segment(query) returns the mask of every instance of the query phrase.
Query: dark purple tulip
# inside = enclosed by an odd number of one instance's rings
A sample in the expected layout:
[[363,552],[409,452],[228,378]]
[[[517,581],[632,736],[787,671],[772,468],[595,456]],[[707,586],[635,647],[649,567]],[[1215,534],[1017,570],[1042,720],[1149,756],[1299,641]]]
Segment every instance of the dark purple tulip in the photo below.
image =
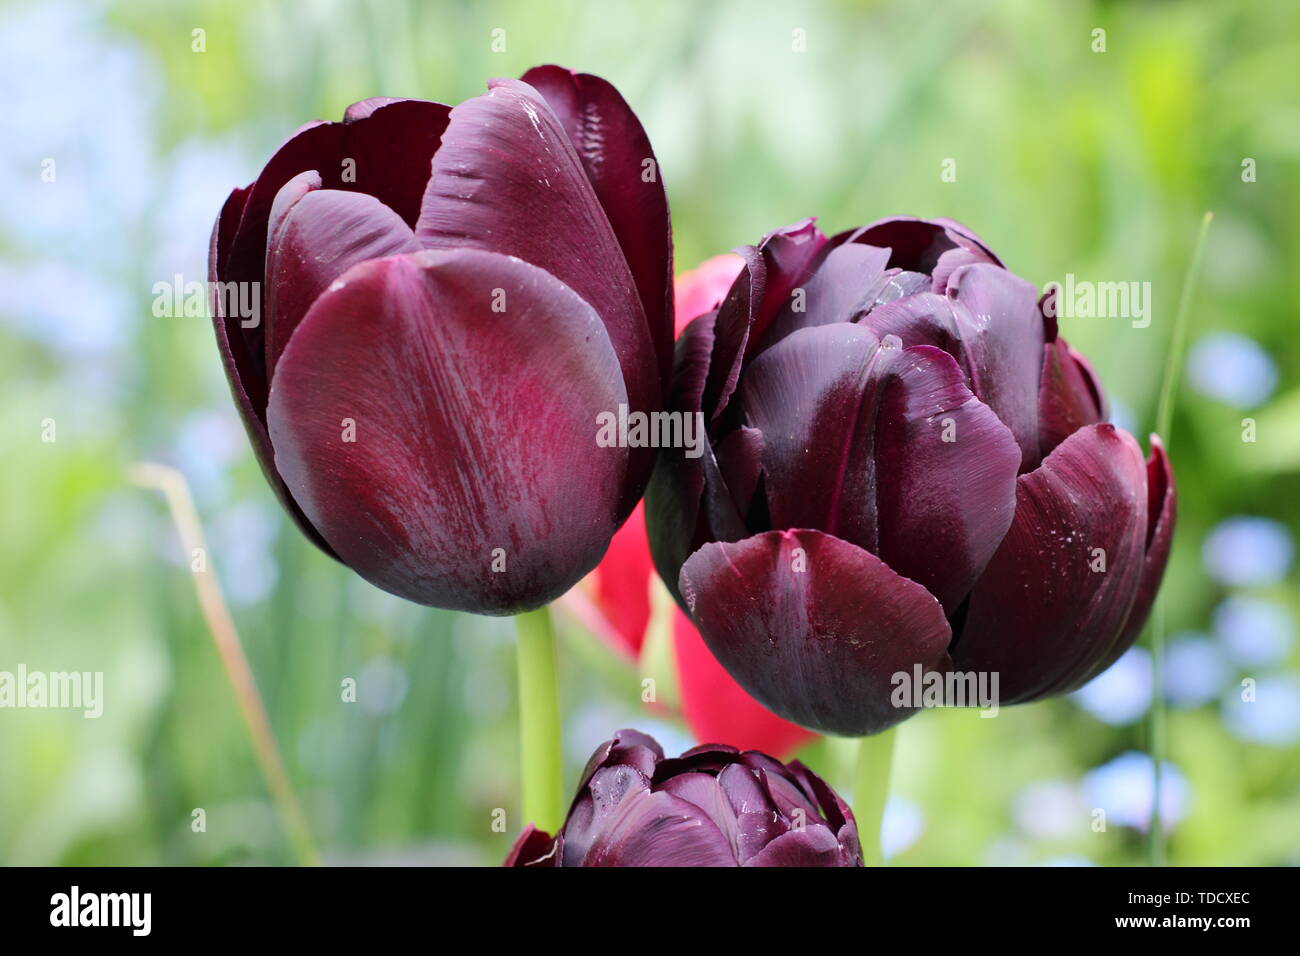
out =
[[505,866],[593,867],[606,866],[862,866],[862,859],[855,823],[849,807],[818,777],[797,761],[785,764],[757,751],[742,751],[723,745],[701,745],[674,759],[666,759],[655,739],[633,730],[622,730],[596,750],[588,764],[565,823],[555,838],[531,826],[518,838]]
[[617,91],[601,78],[544,65],[515,80],[493,80],[487,93],[455,107],[415,100],[371,99],[349,106],[341,123],[309,123],[280,146],[253,184],[229,195],[213,231],[209,267],[213,283],[260,283],[261,322],[252,323],[228,308],[221,289],[214,286],[213,309],[218,343],[235,399],[263,471],[281,502],[310,539],[378,586],[419,603],[485,613],[510,613],[543,605],[595,567],[613,534],[635,505],[653,468],[653,450],[596,446],[598,413],[661,409],[673,338],[671,240],[667,203],[647,134]]
[[655,564],[721,663],[755,698],[782,717],[822,732],[859,736],[886,729],[916,711],[891,700],[895,674],[997,673],[999,703],[1017,703],[1072,691],[1102,671],[1132,644],[1148,615],[1168,557],[1176,507],[1172,474],[1158,437],[1145,463],[1135,439],[1109,424],[1101,388],[1089,364],[1066,344],[1032,284],[1012,275],[969,230],[949,220],[886,219],[828,239],[807,219],[740,251],[748,264],[718,308],[695,319],[678,339],[671,390],[675,408],[703,414],[710,434],[701,458],[665,452],[647,493],[647,516]]

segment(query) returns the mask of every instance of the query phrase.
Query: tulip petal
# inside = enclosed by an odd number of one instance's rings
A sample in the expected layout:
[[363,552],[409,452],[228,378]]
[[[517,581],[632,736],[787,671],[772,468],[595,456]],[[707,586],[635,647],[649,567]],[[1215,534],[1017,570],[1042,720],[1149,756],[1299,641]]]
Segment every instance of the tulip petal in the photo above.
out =
[[[277,468],[311,522],[349,565],[374,584],[416,602],[483,613],[513,613],[552,601],[597,564],[617,526],[615,511],[626,465],[626,449],[598,447],[593,431],[597,413],[627,401],[615,356],[596,312],[552,276],[529,264],[476,250],[428,251],[355,265],[312,305],[279,361],[267,413]],[[493,312],[495,290],[505,290],[507,312]],[[350,422],[356,431],[350,443],[340,430]]]
[[504,867],[554,867],[559,866],[556,840],[530,823],[517,839],[503,864]]
[[770,517],[774,528],[815,527],[877,554],[897,572],[929,589],[951,614],[961,602],[996,549],[1013,517],[1019,452],[1007,428],[965,386],[961,370],[947,353],[925,346],[900,351],[894,338],[881,345],[860,325],[841,323],[798,331],[758,357],[747,369],[742,385],[742,404],[748,420],[763,433],[762,459]]
[[[997,258],[969,230],[954,221],[945,219],[926,220],[909,217],[894,217],[877,221],[853,232],[846,240],[891,249],[890,266],[913,272],[932,274],[938,269],[944,253],[954,250],[966,250],[974,260],[1001,265]],[[936,283],[933,287],[934,291],[941,292],[947,287]]]
[[652,146],[638,118],[615,88],[600,77],[549,65],[532,68],[520,79],[540,92],[564,126],[631,269],[660,361],[660,374],[666,378],[670,369],[674,334],[671,224],[667,199]]
[[[683,448],[664,448],[660,454],[645,495],[648,538],[655,567],[678,604],[685,607],[677,588],[677,575],[682,563],[707,538],[701,525],[701,504],[706,480],[703,460],[686,458]],[[690,415],[700,410],[713,343],[713,331],[716,313],[706,313],[689,324],[676,342],[669,407]]]
[[1022,452],[1021,470],[1033,469],[1039,460],[1038,396],[1043,374],[1044,331],[1034,286],[990,263],[958,267],[947,284],[947,296],[920,294],[877,307],[860,322],[879,336],[896,334],[905,345],[933,345],[953,354],[965,371],[973,393],[996,413],[1016,438]]
[[876,297],[890,280],[885,270],[890,250],[856,243],[847,243],[832,249],[802,287],[803,296],[787,301],[767,328],[753,354],[758,354],[798,329],[852,321],[872,308]]
[[840,845],[835,835],[825,826],[807,826],[803,831],[790,831],[769,842],[757,853],[746,860],[742,865],[756,867],[834,867],[840,865]]
[[1079,355],[1060,337],[1044,346],[1044,361],[1039,402],[1040,456],[1045,457],[1068,436],[1080,428],[1103,421],[1104,416],[1090,371],[1086,371]]
[[737,863],[727,838],[700,809],[666,791],[640,791],[629,796],[620,803],[587,851],[583,866],[618,866],[735,867]]
[[317,188],[300,191],[300,179],[292,180],[281,192],[272,211],[266,262],[266,365],[270,376],[291,336],[317,297],[336,279],[357,263],[420,249],[411,228],[391,209],[370,195],[319,188],[319,176],[314,175]]
[[723,667],[706,645],[693,624],[679,609],[675,609],[673,625],[674,648],[683,715],[695,738],[701,742],[726,744],[747,750],[752,749],[784,758],[814,737],[810,732],[777,716],[750,696]]
[[738,382],[743,361],[754,354],[769,324],[788,301],[794,288],[806,279],[812,264],[827,241],[810,217],[775,231],[764,238],[757,247],[745,246],[735,250],[745,261],[745,266],[719,310],[715,326],[715,340],[702,407],[710,424],[718,420],[727,409]]
[[271,208],[282,186],[308,169],[318,171],[324,188],[367,193],[394,210],[409,226],[416,224],[433,157],[448,123],[450,108],[443,104],[417,100],[396,100],[382,104],[370,99],[349,108],[342,123],[311,123],[290,137],[271,158],[250,188],[236,233],[233,237],[221,277],[236,281],[256,281],[261,279]]
[[1111,666],[1138,638],[1152,608],[1168,561],[1176,517],[1176,494],[1171,464],[1159,436],[1151,434],[1151,453],[1147,461],[1148,523],[1145,554],[1136,596],[1120,636],[1109,652],[1080,683],[1085,683]]
[[703,638],[718,660],[755,699],[782,717],[818,731],[853,736],[877,732],[904,720],[913,710],[891,704],[892,674],[911,673],[914,665],[942,671],[948,667],[947,647],[951,634],[940,603],[922,587],[896,573],[872,553],[820,531],[802,529],[762,533],[737,543],[709,543],[691,556],[682,568],[679,584]]
[[270,488],[294,523],[310,541],[331,557],[337,556],[302,512],[275,468],[273,450],[265,422],[267,384],[261,350],[261,326],[257,328],[256,344],[249,337],[250,329],[246,329],[240,316],[225,316],[225,302],[217,284],[222,273],[221,250],[227,243],[226,238],[237,222],[249,190],[235,189],[228,198],[214,228],[209,251],[210,303],[218,349],[235,404],[250,440],[254,455]]
[[[661,378],[654,343],[628,263],[575,150],[556,115],[536,89],[514,80],[493,80],[487,93],[454,107],[425,194],[415,236],[426,249],[477,249],[513,256],[546,270],[588,302],[601,318],[618,357],[631,410],[656,411],[662,406]],[[620,519],[631,513],[654,464],[654,448],[632,448]]]
[[1109,424],[1083,427],[1057,446],[1038,469],[1018,478],[1016,513],[1008,533],[973,590],[966,619],[952,654],[959,670],[998,673],[1001,702],[1019,703],[1079,687],[1116,641],[1132,608],[1143,570],[1148,526],[1147,475],[1142,457],[1133,437]]

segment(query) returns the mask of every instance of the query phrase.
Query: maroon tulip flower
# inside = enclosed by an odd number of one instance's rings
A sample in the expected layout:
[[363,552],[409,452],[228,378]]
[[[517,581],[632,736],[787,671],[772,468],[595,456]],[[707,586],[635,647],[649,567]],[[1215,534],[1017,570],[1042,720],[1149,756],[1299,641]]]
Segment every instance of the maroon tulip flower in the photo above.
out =
[[[230,194],[214,228],[210,253],[214,323],[231,388],[264,473],[282,503],[309,538],[381,588],[423,604],[488,613],[511,613],[548,603],[592,569],[639,498],[653,466],[653,450],[597,447],[597,414],[660,409],[673,340],[671,240],[667,204],[650,143],[635,115],[610,83],[546,65],[529,71],[521,81],[493,80],[487,93],[455,107],[415,100],[371,99],[349,106],[341,123],[309,123],[281,145],[253,184]],[[235,289],[261,308],[241,311]]]
[[646,496],[655,565],[692,616],[713,654],[752,696],[783,717],[819,731],[849,735],[874,734],[916,711],[896,675],[997,674],[999,703],[1025,702],[1074,690],[1102,671],[1132,644],[1148,614],[1168,556],[1176,506],[1170,464],[1156,436],[1146,462],[1133,437],[1109,424],[1101,387],[1088,363],[1067,345],[1033,286],[1009,272],[971,232],[949,220],[889,219],[828,239],[808,220],[775,232],[742,252],[747,264],[719,308],[696,318],[678,340],[672,386],[674,407],[704,415],[709,439],[701,458],[664,453]]
[[657,741],[635,730],[623,730],[598,748],[589,761],[563,829],[554,838],[531,826],[518,838],[505,866],[862,866],[862,856],[851,809],[818,777],[797,761],[786,765],[762,753],[718,745],[699,746],[674,759],[666,759]]

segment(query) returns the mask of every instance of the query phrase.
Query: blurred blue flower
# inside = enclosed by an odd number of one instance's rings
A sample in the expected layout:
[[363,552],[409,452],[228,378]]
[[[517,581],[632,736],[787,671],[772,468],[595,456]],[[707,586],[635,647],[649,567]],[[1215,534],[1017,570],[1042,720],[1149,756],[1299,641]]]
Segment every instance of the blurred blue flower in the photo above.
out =
[[1040,865],[1046,867],[1092,867],[1098,865],[1089,859],[1080,855],[1069,855],[1050,858],[1044,861]]
[[882,817],[881,828],[882,855],[887,860],[906,850],[916,843],[923,833],[925,828],[924,815],[918,806],[905,798],[894,796],[889,799]]
[[1207,636],[1198,634],[1183,634],[1170,639],[1165,652],[1165,697],[1172,705],[1183,707],[1194,707],[1206,704],[1218,696],[1230,672],[1230,666],[1219,643]]
[[1237,689],[1225,696],[1222,707],[1223,721],[1230,731],[1243,740],[1279,747],[1290,746],[1300,739],[1300,677],[1289,674],[1262,677],[1258,679],[1253,690],[1254,700],[1242,700],[1245,688]]
[[1283,661],[1289,653],[1294,635],[1294,624],[1290,614],[1285,607],[1275,602],[1246,595],[1233,595],[1224,600],[1214,611],[1213,620],[1215,634],[1223,643],[1235,662],[1247,668],[1273,665]]
[[[1083,787],[1088,806],[1105,810],[1107,824],[1115,823],[1144,831],[1149,828],[1154,791],[1153,764],[1149,755],[1135,751],[1128,751],[1111,761],[1088,772],[1083,779]],[[1185,777],[1172,763],[1165,761],[1162,765],[1161,798],[1161,815],[1164,829],[1169,830],[1186,815],[1191,791]]]
[[1087,810],[1081,793],[1075,785],[1061,780],[1041,780],[1028,784],[1015,798],[1012,805],[1012,814],[1019,828],[1029,836],[1042,839],[1057,839],[1084,832],[1089,822]]
[[1110,667],[1072,695],[1072,699],[1099,720],[1112,725],[1126,725],[1138,720],[1148,709],[1151,699],[1152,666],[1149,652],[1140,647],[1132,647]]
[[1109,398],[1110,411],[1109,422],[1117,427],[1125,430],[1132,434],[1138,434],[1137,419],[1132,410],[1127,404],[1112,395]]
[[1188,361],[1188,372],[1191,385],[1203,395],[1238,408],[1250,408],[1260,405],[1268,399],[1276,387],[1278,376],[1276,364],[1264,349],[1251,338],[1233,332],[1214,332],[1200,339],[1191,350]]
[[1249,516],[1235,516],[1226,519],[1214,527],[1203,542],[1202,557],[1207,573],[1223,585],[1242,587],[1270,586],[1282,580],[1290,570],[1294,556],[1294,545],[1290,531],[1279,522],[1269,518]]

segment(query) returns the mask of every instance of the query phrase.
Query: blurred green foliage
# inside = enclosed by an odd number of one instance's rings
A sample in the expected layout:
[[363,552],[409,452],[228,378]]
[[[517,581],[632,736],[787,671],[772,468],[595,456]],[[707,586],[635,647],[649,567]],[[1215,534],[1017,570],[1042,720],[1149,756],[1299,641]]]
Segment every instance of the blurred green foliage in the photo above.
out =
[[[229,188],[249,182],[277,143],[309,118],[338,118],[348,102],[380,94],[460,101],[539,62],[560,62],[613,80],[649,128],[671,198],[679,269],[811,213],[831,232],[897,213],[956,217],[976,230],[1013,270],[1040,285],[1063,276],[1152,282],[1155,315],[1148,329],[1109,319],[1065,319],[1062,332],[1090,359],[1137,435],[1150,428],[1178,289],[1203,210],[1216,214],[1191,320],[1191,342],[1217,330],[1251,337],[1271,359],[1278,385],[1245,410],[1184,384],[1169,441],[1179,484],[1179,529],[1165,596],[1171,632],[1212,632],[1211,614],[1231,589],[1205,573],[1201,547],[1216,522],[1236,514],[1270,517],[1294,533],[1300,513],[1300,373],[1294,277],[1300,273],[1300,6],[1289,2],[710,2],[263,2],[49,2],[0,5],[6,85],[16,84],[1,153],[8,211],[0,221],[0,418],[5,439],[0,448],[0,670],[103,670],[107,702],[100,720],[60,710],[0,710],[0,863],[292,863],[161,500],[125,480],[134,460],[175,462],[191,480],[253,669],[317,841],[330,862],[498,863],[519,824],[510,623],[426,610],[383,595],[312,549],[280,515],[238,428],[206,320],[152,315],[153,282],[203,278],[209,226]],[[1142,862],[1143,835],[1112,812],[1105,833],[1092,830],[1089,773],[1146,744],[1141,719],[1105,723],[1070,699],[979,716],[973,712],[926,712],[901,727],[896,768],[898,864]],[[1253,740],[1224,721],[1239,679],[1257,672],[1225,663],[1218,697],[1169,714],[1170,759],[1186,782],[1185,807],[1169,838],[1176,864],[1300,862],[1300,753],[1294,733]],[[679,724],[641,708],[638,678],[570,628],[561,647],[570,781],[595,744],[631,723],[662,735],[670,749],[691,743]],[[1246,592],[1298,612],[1295,570]],[[826,741],[807,756],[846,788],[846,748]],[[1267,673],[1294,691],[1298,659],[1293,638]],[[362,702],[341,703],[341,681],[360,680]],[[1257,420],[1258,441],[1240,440],[1244,417]],[[58,161],[57,181],[40,181],[44,158]],[[507,833],[491,829],[496,807],[507,810]],[[206,833],[191,830],[193,809],[206,810]],[[505,29],[506,51],[492,52],[495,28]],[[1244,159],[1254,159],[1257,181],[1242,181]],[[956,160],[956,182],[940,178],[947,159]]]

